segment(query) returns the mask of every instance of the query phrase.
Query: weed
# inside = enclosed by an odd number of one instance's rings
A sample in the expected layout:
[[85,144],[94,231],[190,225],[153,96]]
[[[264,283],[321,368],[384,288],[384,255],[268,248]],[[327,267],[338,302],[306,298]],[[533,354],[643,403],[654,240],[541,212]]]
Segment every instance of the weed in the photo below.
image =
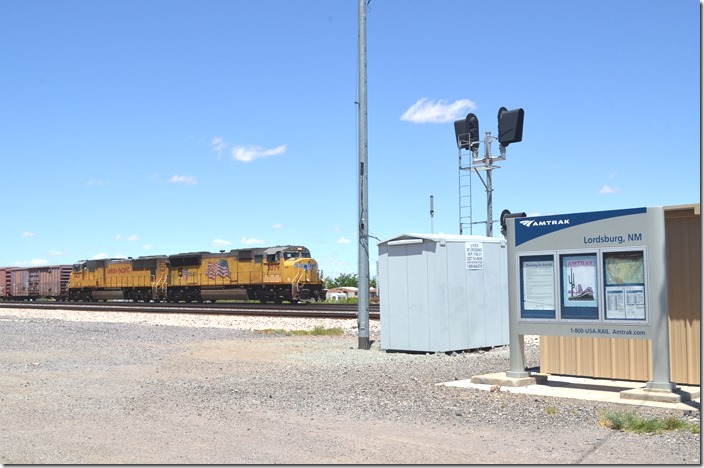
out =
[[664,418],[642,418],[632,411],[627,412],[605,411],[600,411],[600,425],[615,430],[622,430],[641,434],[644,433],[658,433],[669,430],[686,430],[695,433],[699,433],[700,427],[694,424],[686,422],[676,417],[672,416]]
[[555,415],[557,412],[557,408],[554,406],[549,406],[545,408],[545,412],[549,415]]
[[343,329],[339,327],[327,328],[321,326],[317,326],[311,330],[291,330],[289,331],[281,329],[265,329],[255,330],[255,333],[275,335],[293,336],[340,336],[344,335]]
[[281,329],[261,329],[257,330],[254,330],[255,333],[262,334],[264,334],[285,335],[289,333],[285,330]]

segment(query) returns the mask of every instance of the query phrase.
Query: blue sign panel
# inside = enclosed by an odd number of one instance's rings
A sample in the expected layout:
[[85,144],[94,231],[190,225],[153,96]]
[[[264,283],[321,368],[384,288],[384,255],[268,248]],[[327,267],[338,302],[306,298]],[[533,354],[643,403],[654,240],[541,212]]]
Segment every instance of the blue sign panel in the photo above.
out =
[[[628,209],[597,212],[578,213],[559,215],[524,218],[515,219],[515,246],[519,246],[529,241],[545,235],[554,233],[561,230],[588,223],[629,215],[646,213],[647,208]],[[591,237],[592,241],[587,243],[608,243],[614,241],[618,241],[618,237],[607,233]]]

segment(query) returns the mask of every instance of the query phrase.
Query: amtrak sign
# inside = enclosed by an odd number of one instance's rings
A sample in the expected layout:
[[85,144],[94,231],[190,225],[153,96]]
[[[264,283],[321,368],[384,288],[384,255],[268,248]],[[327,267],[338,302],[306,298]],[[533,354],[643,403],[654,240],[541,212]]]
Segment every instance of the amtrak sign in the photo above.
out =
[[669,343],[664,211],[661,207],[655,207],[507,219],[509,304],[511,349],[511,376],[526,376],[521,355],[515,349],[521,348],[523,335],[546,335],[583,337],[651,339],[653,343],[654,388],[672,389],[669,379]]
[[[601,212],[579,213],[564,215],[517,219],[518,224],[515,228],[515,245],[520,246],[534,240],[577,226],[594,227],[602,221],[610,220],[614,221],[627,219],[626,217],[633,219],[638,219],[638,215],[646,214],[647,208],[619,210]],[[619,227],[619,235],[626,238],[630,237],[642,237],[642,230],[634,231],[626,224]],[[614,233],[588,230],[595,233],[586,236],[590,238],[598,238],[603,235],[606,239],[612,237]],[[607,230],[613,230],[617,226],[608,226]]]
[[570,224],[568,219],[562,219],[560,220],[544,220],[540,221],[534,220],[524,220],[520,221],[520,224],[526,227],[549,226]]

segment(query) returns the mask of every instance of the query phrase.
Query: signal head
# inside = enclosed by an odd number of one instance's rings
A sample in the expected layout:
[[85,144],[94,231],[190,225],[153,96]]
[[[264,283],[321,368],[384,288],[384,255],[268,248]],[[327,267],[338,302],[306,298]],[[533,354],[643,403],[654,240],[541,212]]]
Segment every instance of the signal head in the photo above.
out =
[[512,143],[518,142],[522,141],[522,136],[524,116],[524,110],[521,108],[508,111],[505,107],[501,107],[498,112],[498,138],[501,145],[505,147]]
[[456,136],[456,142],[459,149],[465,149],[470,150],[469,130],[466,119],[461,120],[456,120],[454,123],[455,132]]

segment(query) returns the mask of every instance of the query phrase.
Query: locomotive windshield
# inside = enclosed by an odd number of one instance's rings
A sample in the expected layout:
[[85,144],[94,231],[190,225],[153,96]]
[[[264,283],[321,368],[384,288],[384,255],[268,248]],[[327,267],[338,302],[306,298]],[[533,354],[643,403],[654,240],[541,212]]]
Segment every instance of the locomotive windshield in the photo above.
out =
[[286,251],[283,253],[285,261],[286,260],[298,258],[310,258],[310,252],[306,251]]

